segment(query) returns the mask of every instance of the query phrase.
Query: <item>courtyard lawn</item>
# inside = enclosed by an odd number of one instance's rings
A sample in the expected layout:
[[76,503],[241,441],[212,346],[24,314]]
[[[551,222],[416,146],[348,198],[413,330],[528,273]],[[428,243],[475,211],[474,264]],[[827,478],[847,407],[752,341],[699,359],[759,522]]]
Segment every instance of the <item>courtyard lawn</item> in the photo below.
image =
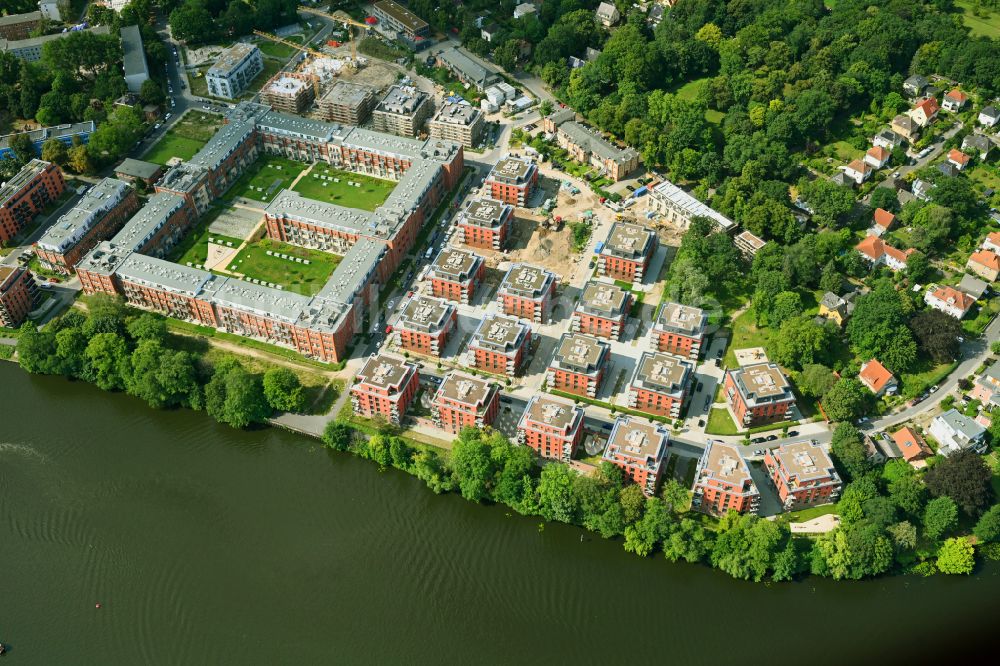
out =
[[146,161],[164,165],[173,157],[178,157],[184,160],[188,160],[196,154],[223,124],[223,118],[219,115],[190,110],[179,120],[172,127],[152,148],[143,158]]
[[707,424],[705,430],[706,434],[713,435],[736,435],[740,432],[726,408],[715,408],[713,407],[710,412]]
[[[346,207],[373,211],[383,203],[396,186],[395,182],[343,171],[317,163],[309,174],[305,175],[293,189],[306,197]],[[349,186],[349,182],[360,183],[361,187]]]
[[207,257],[207,240],[209,236],[208,226],[227,209],[221,206],[210,209],[197,223],[193,228],[189,230],[167,256],[168,260],[185,266],[190,261],[192,266],[203,265]]
[[732,321],[730,342],[724,360],[724,366],[731,368],[738,368],[735,355],[735,350],[756,347],[762,347],[766,348],[769,343],[769,331],[765,328],[758,328],[754,322],[753,309],[749,309]]
[[[317,293],[324,285],[341,259],[337,256],[268,239],[264,239],[243,249],[226,268],[231,271],[264,282],[282,285],[286,290],[308,296]],[[309,264],[301,263],[275,256],[267,255],[268,251],[308,260]]]
[[262,155],[240,178],[233,186],[229,193],[233,196],[238,196],[262,202],[271,202],[280,190],[289,188],[292,182],[307,166],[303,163],[279,156],[269,155]]

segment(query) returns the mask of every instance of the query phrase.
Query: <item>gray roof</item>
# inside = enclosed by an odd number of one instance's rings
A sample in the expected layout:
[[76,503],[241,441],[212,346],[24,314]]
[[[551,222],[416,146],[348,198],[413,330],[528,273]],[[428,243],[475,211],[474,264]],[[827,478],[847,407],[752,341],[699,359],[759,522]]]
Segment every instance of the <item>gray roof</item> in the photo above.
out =
[[250,120],[243,120],[230,118],[228,122],[219,129],[188,163],[214,170],[226,160],[254,131],[254,123]]
[[735,222],[696,198],[669,181],[665,181],[653,189],[652,196],[660,198],[682,211],[687,218],[702,217],[710,219],[723,231],[727,232],[736,226]]
[[358,239],[346,253],[323,288],[317,293],[317,297],[337,303],[350,304],[371,280],[387,247],[383,242],[362,237]]
[[951,431],[959,434],[965,439],[971,441],[982,438],[986,432],[985,428],[973,419],[964,415],[953,408],[935,417],[935,420],[939,420],[946,424]]
[[219,283],[212,293],[213,302],[222,307],[234,307],[243,311],[248,311],[262,316],[276,318],[292,324],[296,323],[311,301],[309,297],[232,278],[226,278]]
[[133,251],[137,251],[145,245],[154,235],[157,231],[163,227],[175,212],[186,205],[185,200],[182,196],[168,192],[158,192],[148,198],[145,204],[124,226],[113,238],[112,242],[114,246]]
[[257,126],[266,131],[296,137],[329,141],[336,136],[344,137],[350,128],[341,126],[337,124],[320,121],[275,111],[270,111],[256,121]]
[[564,333],[559,341],[550,366],[581,374],[595,374],[604,364],[610,354],[610,345],[604,341],[587,335],[576,333]]
[[450,67],[458,72],[465,78],[479,87],[488,85],[500,78],[497,72],[486,67],[474,59],[461,47],[452,47],[441,52],[438,57]]
[[428,94],[412,86],[392,85],[377,105],[375,110],[398,115],[412,116],[424,104],[430,99]]
[[0,16],[0,26],[7,25],[15,25],[27,22],[40,21],[42,17],[41,11],[33,11],[26,13]]
[[522,346],[531,328],[525,323],[515,317],[498,314],[487,314],[478,327],[469,343],[470,348],[480,348],[502,354],[506,354]]
[[1000,118],[1000,112],[994,105],[990,105],[983,108],[979,113],[992,118]]
[[330,229],[335,229],[353,233],[377,234],[376,226],[377,222],[371,212],[350,208],[305,197],[299,193],[291,190],[281,190],[268,205],[265,211],[269,215],[297,220]]
[[33,159],[20,170],[14,177],[0,185],[0,206],[4,206],[9,198],[10,198],[47,168],[51,163],[37,159]]
[[601,281],[591,280],[584,285],[579,302],[575,309],[589,315],[612,319],[618,319],[627,315],[630,298],[630,292],[614,284]]
[[10,139],[17,134],[27,134],[32,142],[36,143],[40,143],[52,138],[61,138],[70,139],[74,136],[85,133],[87,134],[92,133],[95,129],[95,125],[94,121],[86,121],[78,123],[68,124],[53,126],[25,132],[18,132],[0,136],[0,148],[8,148]]
[[989,288],[989,284],[982,280],[966,274],[962,278],[959,284],[957,285],[959,290],[978,300],[982,297]]
[[617,146],[606,139],[594,130],[580,123],[571,120],[560,124],[559,130],[568,136],[572,143],[604,159],[608,159],[618,162],[627,162],[636,158],[637,154],[635,150],[629,147],[623,148]]
[[972,147],[982,152],[992,148],[992,143],[987,136],[980,134],[972,134],[964,137],[962,144],[962,148]]
[[259,50],[256,45],[241,42],[237,42],[222,52],[219,57],[206,73],[206,76],[227,76],[231,70],[237,66],[252,52]]
[[135,25],[121,27],[120,33],[123,49],[123,64],[125,76],[140,75],[149,75],[148,68],[143,48],[143,43],[139,27]]
[[69,211],[58,218],[37,242],[40,248],[55,252],[64,252],[81,240],[89,230],[123,200],[130,188],[128,184],[120,180],[112,178],[105,178],[90,189]]
[[164,289],[192,297],[198,295],[208,282],[217,278],[207,271],[188,267],[164,260],[132,252],[122,260],[116,271],[118,276],[125,280]]
[[131,158],[125,158],[115,169],[115,173],[121,174],[132,177],[140,178],[145,180],[155,177],[162,169],[161,165]]

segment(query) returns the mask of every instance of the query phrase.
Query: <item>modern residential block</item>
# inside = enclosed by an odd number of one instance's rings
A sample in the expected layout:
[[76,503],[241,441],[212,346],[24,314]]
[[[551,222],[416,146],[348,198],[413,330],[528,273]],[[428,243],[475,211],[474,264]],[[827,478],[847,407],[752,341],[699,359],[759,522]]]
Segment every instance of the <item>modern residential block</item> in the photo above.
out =
[[667,354],[656,352],[643,352],[632,375],[628,396],[628,407],[647,413],[679,419],[683,404],[687,397],[694,374],[694,365],[687,361],[681,360]]
[[593,337],[575,333],[565,333],[560,339],[547,371],[546,380],[549,388],[591,398],[595,398],[603,380],[610,353],[610,345],[602,340]]
[[555,275],[545,269],[523,264],[514,264],[507,272],[498,291],[498,303],[505,314],[516,316],[540,324],[549,323],[555,292]]
[[598,256],[598,274],[618,280],[635,284],[641,284],[648,271],[649,266],[658,245],[658,240],[655,232],[645,227],[625,222],[615,222]]
[[275,74],[261,89],[261,96],[264,102],[279,111],[294,114],[301,114],[314,102],[316,90],[312,76],[304,73],[288,72],[281,71]]
[[662,476],[669,439],[668,429],[660,424],[652,424],[633,417],[624,416],[617,418],[612,428],[602,459],[622,469],[625,475],[642,488],[646,496],[653,496]]
[[458,229],[457,242],[473,247],[488,249],[499,251],[505,249],[507,239],[511,233],[513,217],[513,207],[504,202],[488,198],[474,198],[455,222]]
[[207,70],[205,76],[209,95],[229,99],[235,99],[247,88],[257,75],[263,71],[263,58],[260,50],[256,45],[238,42],[224,51],[212,66]]
[[767,450],[764,456],[763,463],[782,503],[785,510],[790,511],[836,502],[842,488],[842,482],[829,455],[819,444],[812,441],[803,441],[784,445]]
[[652,189],[650,193],[650,205],[653,210],[665,217],[666,221],[670,222],[683,229],[688,228],[692,220],[697,217],[710,219],[718,230],[727,233],[735,230],[737,226],[735,222],[697,199],[676,185],[668,181],[664,181]]
[[387,421],[398,425],[419,390],[419,377],[416,365],[396,356],[385,354],[372,354],[356,377],[350,390],[352,405],[354,413],[368,418],[381,417]]
[[12,178],[0,186],[0,245],[5,244],[11,240],[30,223],[49,204],[61,195],[65,187],[63,175],[59,167],[51,163],[36,159],[28,163]]
[[569,462],[583,439],[584,409],[562,399],[542,394],[535,394],[528,402],[518,424],[517,440],[519,444],[526,445],[536,451],[540,457]]
[[372,114],[372,124],[375,131],[384,132],[406,137],[413,137],[419,133],[432,110],[432,104],[429,95],[411,86],[393,85],[375,108]]
[[431,137],[449,140],[459,143],[468,148],[473,148],[481,142],[485,127],[484,116],[478,108],[470,105],[450,102],[445,102],[437,113],[428,123],[429,132]]
[[654,323],[651,339],[653,351],[663,352],[687,359],[697,360],[705,337],[708,317],[701,309],[672,302],[665,302],[661,305]]
[[531,328],[527,323],[516,318],[497,314],[487,314],[470,340],[467,351],[469,366],[488,373],[513,377],[519,372],[526,362],[531,342]]
[[476,290],[481,283],[485,273],[485,264],[482,257],[470,251],[445,246],[440,252],[429,267],[427,278],[431,286],[433,296],[458,303],[469,304],[472,300]]
[[698,462],[693,486],[692,509],[713,515],[721,515],[731,510],[740,513],[757,513],[759,508],[760,494],[751,476],[749,466],[740,454],[737,447],[717,440],[709,440]]
[[437,426],[453,434],[457,434],[464,427],[482,428],[492,425],[499,411],[499,391],[496,385],[487,380],[456,371],[448,374],[442,382],[432,402],[433,418]]
[[502,80],[499,72],[486,63],[476,59],[462,47],[451,47],[443,50],[437,55],[436,64],[447,69],[463,83],[472,86],[481,91]]
[[572,157],[583,164],[588,164],[593,167],[601,174],[615,182],[622,180],[639,167],[639,153],[631,147],[620,147],[593,129],[575,120],[575,112],[567,108],[554,112],[542,122],[547,130],[555,134],[557,144],[569,152]]
[[405,350],[432,356],[440,356],[457,323],[457,311],[453,305],[441,299],[415,294],[405,305],[394,327],[394,332],[397,344]]
[[484,186],[492,198],[514,206],[524,207],[534,191],[538,180],[538,168],[530,158],[515,157],[508,155],[501,159],[493,168],[485,181]]
[[724,389],[738,425],[745,427],[751,427],[790,419],[795,402],[795,397],[790,385],[777,364],[771,363],[759,363],[745,366],[735,370],[727,370],[724,379]]
[[633,302],[631,292],[621,288],[614,284],[592,280],[584,285],[580,298],[572,315],[571,330],[575,332],[584,333],[613,340],[620,340]]
[[391,0],[380,0],[372,5],[373,13],[378,20],[378,29],[389,36],[401,39],[412,48],[419,50],[430,44],[431,29],[428,23],[405,7]]
[[367,122],[378,101],[375,90],[369,86],[343,81],[337,81],[320,99],[318,103],[318,112],[321,119],[325,121],[357,126]]

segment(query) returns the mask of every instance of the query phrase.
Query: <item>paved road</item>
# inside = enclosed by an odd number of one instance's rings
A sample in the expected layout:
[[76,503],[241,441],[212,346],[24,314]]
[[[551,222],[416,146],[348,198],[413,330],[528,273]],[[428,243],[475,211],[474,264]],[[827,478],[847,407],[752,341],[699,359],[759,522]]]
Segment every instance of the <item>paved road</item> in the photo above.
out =
[[[886,169],[887,174],[882,182],[884,183],[888,181],[892,178],[892,173],[899,173],[901,179],[911,172],[918,170],[926,166],[940,155],[943,149],[944,142],[952,137],[962,129],[964,125],[960,122],[956,122],[955,126],[945,132],[933,145],[933,149],[928,155],[923,158],[917,159],[913,164],[901,165],[894,169]],[[871,193],[862,199],[866,204],[870,199]]]

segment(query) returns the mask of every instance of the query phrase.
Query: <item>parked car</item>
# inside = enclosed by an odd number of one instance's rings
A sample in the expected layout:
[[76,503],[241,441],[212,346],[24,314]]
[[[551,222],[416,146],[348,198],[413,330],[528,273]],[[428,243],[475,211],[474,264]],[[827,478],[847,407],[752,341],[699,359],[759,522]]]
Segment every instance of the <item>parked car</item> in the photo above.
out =
[[766,437],[766,441],[776,441],[778,438],[778,436],[773,434]]
[[696,392],[700,392],[703,390],[703,386],[702,382],[699,382],[697,383]]
[[757,437],[750,439],[751,443],[758,444],[763,443],[766,441],[765,437],[760,436],[762,437]]
[[939,389],[939,386],[937,385],[933,385],[928,391],[929,394],[931,394],[935,392]]
[[704,403],[704,409],[707,410],[709,409],[712,403],[712,399],[711,397],[707,397]]
[[754,455],[764,455],[765,453],[764,449],[757,449],[753,451]]
[[794,437],[799,435],[799,432],[794,430],[791,430],[786,434],[790,437]]

